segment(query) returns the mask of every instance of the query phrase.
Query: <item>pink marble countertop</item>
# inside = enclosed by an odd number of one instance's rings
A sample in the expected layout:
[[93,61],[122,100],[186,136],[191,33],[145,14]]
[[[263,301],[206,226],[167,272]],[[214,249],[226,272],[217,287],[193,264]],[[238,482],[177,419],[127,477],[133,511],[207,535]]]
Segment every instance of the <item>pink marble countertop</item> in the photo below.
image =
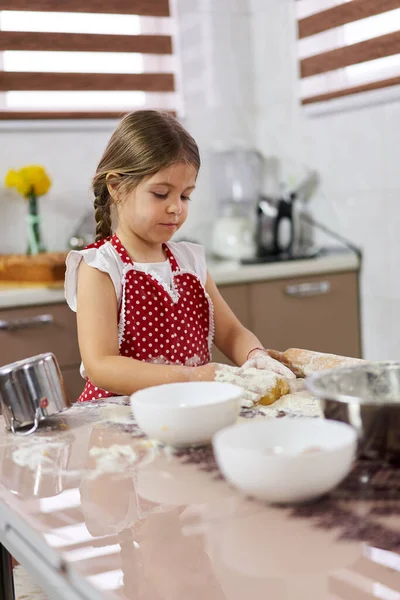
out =
[[372,500],[361,491],[346,497],[346,489],[334,499],[300,507],[272,507],[244,497],[228,485],[220,476],[209,449],[174,454],[171,450],[154,445],[142,436],[122,404],[75,406],[44,424],[37,435],[19,438],[0,428],[0,508],[24,525],[19,535],[63,575],[70,586],[106,599],[153,600],[400,600],[400,488],[391,500],[379,495]]

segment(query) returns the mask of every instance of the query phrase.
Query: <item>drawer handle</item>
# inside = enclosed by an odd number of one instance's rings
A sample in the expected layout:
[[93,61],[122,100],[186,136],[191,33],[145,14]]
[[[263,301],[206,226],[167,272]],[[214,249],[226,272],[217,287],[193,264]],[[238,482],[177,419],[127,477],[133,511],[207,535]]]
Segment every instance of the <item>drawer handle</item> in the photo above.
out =
[[18,319],[10,321],[6,320],[0,320],[0,330],[12,331],[14,330],[27,329],[33,327],[43,326],[54,322],[53,316],[49,314],[37,315],[39,316],[30,317],[22,319]]
[[330,282],[324,281],[313,283],[303,283],[295,285],[288,285],[285,290],[287,295],[294,297],[304,297],[322,295],[329,293],[330,289]]

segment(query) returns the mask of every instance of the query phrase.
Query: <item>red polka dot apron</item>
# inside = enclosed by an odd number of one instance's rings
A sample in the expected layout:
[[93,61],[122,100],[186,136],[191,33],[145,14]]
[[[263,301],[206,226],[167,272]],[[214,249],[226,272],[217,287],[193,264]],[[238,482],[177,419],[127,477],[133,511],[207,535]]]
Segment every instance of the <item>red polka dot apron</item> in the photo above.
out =
[[[124,264],[122,279],[122,292],[118,315],[118,335],[120,355],[138,360],[160,364],[195,366],[206,364],[211,361],[211,349],[214,331],[212,302],[195,272],[185,269],[181,269],[168,246],[164,243],[163,248],[171,267],[172,275],[170,288],[156,273],[146,273],[134,264],[117,236],[113,236],[87,247],[99,247],[109,240],[120,256]],[[87,380],[85,387],[78,401],[83,402],[118,395],[111,392],[100,389]]]

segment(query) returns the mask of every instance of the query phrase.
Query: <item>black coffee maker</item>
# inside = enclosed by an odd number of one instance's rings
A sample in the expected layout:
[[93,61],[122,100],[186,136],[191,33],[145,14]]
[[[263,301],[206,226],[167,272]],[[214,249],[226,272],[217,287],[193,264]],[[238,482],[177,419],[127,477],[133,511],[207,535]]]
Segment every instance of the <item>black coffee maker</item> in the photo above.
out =
[[296,192],[292,192],[287,197],[271,198],[262,195],[257,202],[256,211],[255,243],[256,251],[254,257],[242,260],[242,264],[250,264],[307,258],[315,256],[317,251],[313,243],[313,233],[311,227],[302,218],[300,211],[304,209],[297,205],[298,200]]
[[250,264],[307,258],[311,258],[319,253],[314,241],[315,233],[311,217],[308,210],[308,200],[313,194],[318,184],[318,178],[316,172],[310,172],[307,177],[296,187],[274,197],[263,195],[259,196],[256,206],[255,245],[255,256],[250,259],[243,260],[242,263]]
[[293,192],[288,199],[282,198],[275,200],[265,197],[261,197],[257,205],[256,212],[257,216],[255,237],[256,241],[256,257],[260,259],[271,257],[275,259],[280,255],[291,255],[295,244],[295,233],[294,212],[293,208],[296,196]]

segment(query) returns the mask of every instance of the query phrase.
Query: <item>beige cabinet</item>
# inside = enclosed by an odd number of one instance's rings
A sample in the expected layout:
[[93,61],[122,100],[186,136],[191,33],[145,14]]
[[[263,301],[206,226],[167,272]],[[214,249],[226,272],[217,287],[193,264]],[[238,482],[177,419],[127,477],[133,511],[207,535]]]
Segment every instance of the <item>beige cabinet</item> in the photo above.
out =
[[28,357],[47,352],[53,352],[56,356],[64,377],[66,386],[70,396],[71,400],[75,401],[83,389],[84,381],[80,376],[79,371],[80,357],[77,339],[76,316],[65,303],[0,310],[0,364],[4,365]]
[[[241,286],[220,286],[220,291],[237,316],[244,315],[243,324],[255,333],[265,347],[282,350],[292,347],[305,348],[318,351],[357,357],[361,357],[361,337],[358,272],[347,272],[334,274],[306,276],[287,279],[251,283]],[[216,362],[227,362],[219,351],[212,355]],[[241,294],[237,293],[237,287],[241,287]],[[244,307],[240,303],[247,303]]]
[[[248,284],[242,284],[240,285],[228,285],[219,287],[219,291],[227,303],[245,327],[251,328],[250,307],[249,295],[250,287]],[[212,360],[215,362],[233,364],[225,356],[224,354],[217,349],[215,344],[212,351]]]

